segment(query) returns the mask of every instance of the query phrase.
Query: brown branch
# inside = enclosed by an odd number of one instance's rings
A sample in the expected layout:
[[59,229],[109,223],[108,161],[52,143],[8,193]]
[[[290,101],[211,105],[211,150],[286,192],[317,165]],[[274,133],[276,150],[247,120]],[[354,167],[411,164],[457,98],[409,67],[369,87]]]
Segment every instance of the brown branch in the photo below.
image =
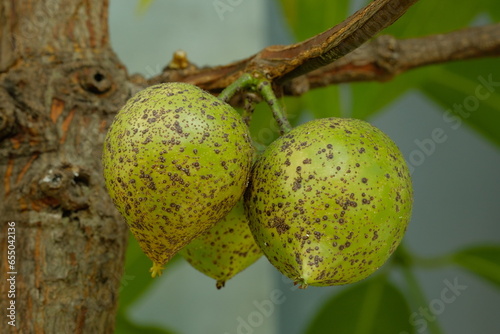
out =
[[[274,45],[266,48],[257,54],[244,60],[224,66],[198,70],[189,67],[185,73],[172,73],[171,66],[159,76],[150,80],[150,84],[168,81],[185,81],[194,83],[208,90],[219,91],[235,80],[245,72],[251,73],[257,71],[264,75],[270,80],[281,83],[335,61],[358,47],[370,39],[379,32],[397,20],[413,4],[419,0],[375,0],[336,26],[305,41],[287,46]],[[190,77],[186,80],[178,80],[183,77]]]
[[[328,65],[297,78],[286,84],[284,93],[288,95],[300,95],[310,89],[334,84],[361,81],[386,81],[401,73],[419,67],[453,61],[475,59],[475,58],[500,56],[500,23],[483,26],[467,28],[444,34],[439,34],[417,38],[399,40],[387,35],[381,36],[362,46],[345,56]],[[149,80],[149,84],[172,81],[180,81],[192,83],[212,92],[215,94],[219,92],[246,70],[248,65],[258,54],[249,58],[223,66],[211,67],[199,69],[192,66],[182,70],[166,69],[162,74]]]
[[[467,60],[476,58],[500,56],[500,23],[478,27],[473,27],[451,32],[446,34],[440,34],[417,38],[398,40],[389,35],[381,36],[371,42],[364,45],[345,57],[327,66],[307,74],[302,82],[306,81],[308,88],[313,88],[342,83],[362,81],[386,81],[402,73],[412,69],[429,65],[461,60]],[[305,88],[298,85],[292,85],[288,93],[294,95],[300,95]]]
[[407,11],[417,0],[382,0],[369,3],[366,7],[358,11],[343,22],[326,31],[300,43],[285,47],[271,47],[262,51],[260,55],[266,62],[279,62],[278,71],[273,68],[270,79],[278,78],[277,82],[283,82],[329,64],[354,50],[369,40],[378,33],[393,23]]

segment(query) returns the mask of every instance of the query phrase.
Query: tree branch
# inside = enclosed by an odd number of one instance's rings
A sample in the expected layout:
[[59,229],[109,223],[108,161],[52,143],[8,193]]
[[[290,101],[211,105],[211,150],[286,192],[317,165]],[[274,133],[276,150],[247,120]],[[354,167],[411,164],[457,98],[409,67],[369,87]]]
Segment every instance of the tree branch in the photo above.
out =
[[[466,60],[484,57],[500,57],[500,23],[483,26],[467,28],[444,34],[439,34],[416,38],[398,40],[391,36],[385,35],[379,37],[330,64],[308,73],[289,82],[284,85],[284,95],[301,95],[310,89],[340,83],[367,81],[385,81],[411,69],[429,65],[461,60]],[[264,58],[259,55],[270,48],[267,48],[254,56],[223,66],[200,68],[191,65],[184,69],[172,69],[167,67],[161,74],[149,80],[148,84],[173,81],[189,82],[214,93],[218,93],[246,70],[249,63],[256,57]]]
[[150,84],[169,81],[184,81],[195,83],[207,90],[219,91],[234,81],[244,73],[259,72],[271,81],[281,83],[326,65],[342,57],[358,47],[398,19],[413,4],[419,0],[375,0],[339,24],[324,32],[302,42],[286,46],[276,45],[268,47],[252,57],[224,66],[195,71],[190,65],[184,75],[189,76],[189,80],[179,80],[178,74],[182,77],[184,73],[172,73],[171,69],[178,69],[178,61],[172,62],[164,73],[150,80]]
[[[362,81],[386,81],[402,73],[412,69],[429,65],[461,60],[466,60],[484,57],[491,57],[500,56],[500,23],[478,27],[473,27],[451,32],[446,34],[440,34],[417,38],[399,40],[387,35],[381,36],[371,42],[364,45],[345,57],[320,69],[311,72],[306,75],[304,80],[309,88],[313,88],[342,83]],[[288,94],[299,95],[303,93],[299,87],[294,88],[291,84]]]
[[329,64],[353,51],[384,29],[393,23],[406,12],[409,7],[419,0],[381,0],[369,3],[366,7],[358,11],[343,22],[336,26],[303,42],[284,47],[275,46],[264,49],[261,53],[261,57],[267,62],[280,62],[279,71],[273,70],[270,79],[276,77],[278,82],[283,82]]

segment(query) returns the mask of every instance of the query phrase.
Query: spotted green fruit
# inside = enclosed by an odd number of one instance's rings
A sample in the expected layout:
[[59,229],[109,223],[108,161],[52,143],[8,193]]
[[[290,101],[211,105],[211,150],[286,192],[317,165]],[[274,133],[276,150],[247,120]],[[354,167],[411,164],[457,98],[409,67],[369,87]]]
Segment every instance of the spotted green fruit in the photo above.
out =
[[252,232],[269,261],[284,274],[303,287],[337,285],[356,282],[370,275],[385,262],[401,241],[410,218],[412,205],[412,187],[409,172],[403,157],[394,142],[378,129],[363,121],[351,119],[327,118],[311,121],[294,129],[271,144],[255,164],[245,198]]
[[253,150],[247,128],[235,110],[208,93],[192,85],[181,83],[168,83],[152,86],[133,96],[116,116],[106,136],[103,155],[104,175],[107,189],[114,203],[129,225],[145,254],[153,261],[152,276],[160,275],[163,265],[194,238],[211,227],[228,213],[240,198],[247,184],[253,156]]
[[226,281],[248,267],[261,257],[262,253],[255,241],[248,226],[248,220],[245,214],[243,206],[243,201],[239,201],[237,205],[220,221],[213,227],[195,239],[180,251],[181,255],[195,268],[206,275],[216,280],[216,287],[219,289],[223,287]]

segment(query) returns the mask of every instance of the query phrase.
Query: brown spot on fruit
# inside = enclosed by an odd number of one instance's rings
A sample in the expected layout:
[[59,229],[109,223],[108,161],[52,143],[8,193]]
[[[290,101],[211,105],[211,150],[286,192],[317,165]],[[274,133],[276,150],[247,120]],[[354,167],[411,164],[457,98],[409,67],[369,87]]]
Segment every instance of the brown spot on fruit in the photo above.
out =
[[237,112],[232,107],[193,85],[182,83],[167,83],[149,87],[133,96],[116,116],[106,136],[103,154],[104,175],[107,189],[118,210],[124,217],[145,253],[155,264],[153,274],[159,274],[162,265],[194,238],[210,228],[234,207],[247,185],[254,153],[248,129]]
[[248,220],[245,214],[242,201],[239,201],[237,205],[220,221],[211,228],[192,241],[180,251],[180,255],[185,259],[195,268],[206,275],[216,280],[216,286],[218,289],[225,285],[220,283],[224,283],[249,266],[262,256],[262,252],[252,236],[248,224]]

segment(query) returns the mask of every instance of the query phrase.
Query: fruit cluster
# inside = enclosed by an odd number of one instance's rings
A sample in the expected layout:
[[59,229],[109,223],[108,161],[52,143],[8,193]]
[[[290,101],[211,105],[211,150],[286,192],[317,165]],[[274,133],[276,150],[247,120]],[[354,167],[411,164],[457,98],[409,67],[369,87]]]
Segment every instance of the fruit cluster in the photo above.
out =
[[396,145],[382,132],[364,121],[352,119],[330,118],[314,120],[293,129],[276,140],[259,155],[255,153],[248,129],[241,117],[231,106],[195,86],[183,83],[167,83],[149,87],[132,97],[117,115],[106,137],[103,155],[104,175],[108,192],[147,256],[153,261],[152,277],[161,274],[162,266],[178,252],[197,269],[216,280],[218,289],[230,278],[256,261],[263,253],[276,268],[302,287],[353,283],[367,277],[385,262],[401,241],[410,218],[412,203],[412,189],[408,168]]

